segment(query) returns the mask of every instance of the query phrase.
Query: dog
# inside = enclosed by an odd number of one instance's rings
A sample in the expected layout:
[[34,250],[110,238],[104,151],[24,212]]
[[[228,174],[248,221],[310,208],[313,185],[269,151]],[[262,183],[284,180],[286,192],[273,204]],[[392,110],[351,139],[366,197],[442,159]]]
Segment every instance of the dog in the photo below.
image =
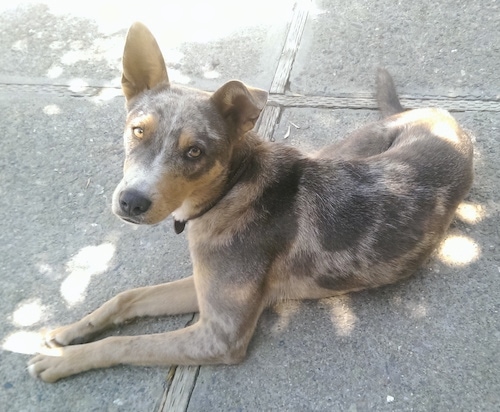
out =
[[[163,57],[154,37],[145,26],[137,22],[129,29],[124,50],[122,85],[128,112],[124,134],[125,148],[124,174],[113,195],[112,210],[119,218],[134,225],[154,225],[172,215],[177,234],[186,228],[194,275],[181,280],[122,292],[76,323],[46,333],[47,348],[28,362],[30,374],[49,383],[88,370],[122,364],[150,366],[173,365],[234,364],[243,360],[262,310],[282,299],[316,299],[391,284],[412,274],[424,263],[443,238],[457,208],[470,189],[473,179],[471,138],[446,111],[437,109],[403,110],[389,72],[379,68],[377,79],[377,99],[383,118],[352,133],[346,139],[310,155],[286,145],[264,141],[252,130],[268,98],[267,92],[231,80],[212,93],[171,85]],[[199,321],[183,329],[154,335],[107,338],[85,344],[71,344],[115,324],[137,317],[181,314],[199,312]]]

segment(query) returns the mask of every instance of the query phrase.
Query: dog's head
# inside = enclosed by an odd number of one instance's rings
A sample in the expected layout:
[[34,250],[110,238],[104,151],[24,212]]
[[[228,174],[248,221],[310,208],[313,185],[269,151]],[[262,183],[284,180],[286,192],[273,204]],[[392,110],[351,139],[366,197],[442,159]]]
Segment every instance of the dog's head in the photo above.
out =
[[156,224],[173,213],[178,220],[186,220],[197,213],[222,192],[228,176],[233,149],[253,127],[267,100],[267,92],[249,87],[238,81],[230,81],[213,93],[208,93],[197,90],[172,86],[169,81],[165,63],[159,47],[150,31],[140,23],[135,23],[129,30],[123,56],[122,88],[127,102],[128,113],[124,135],[125,149],[124,175],[113,195],[113,212],[125,221],[138,224]]

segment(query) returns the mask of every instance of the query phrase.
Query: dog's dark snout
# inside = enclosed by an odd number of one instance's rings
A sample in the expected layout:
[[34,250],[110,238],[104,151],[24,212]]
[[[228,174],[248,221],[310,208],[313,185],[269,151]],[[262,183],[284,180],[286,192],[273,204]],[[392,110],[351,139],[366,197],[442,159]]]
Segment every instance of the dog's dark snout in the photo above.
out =
[[126,190],[121,192],[119,198],[119,202],[121,210],[129,216],[138,216],[144,213],[149,209],[151,205],[151,201],[141,193],[135,190]]

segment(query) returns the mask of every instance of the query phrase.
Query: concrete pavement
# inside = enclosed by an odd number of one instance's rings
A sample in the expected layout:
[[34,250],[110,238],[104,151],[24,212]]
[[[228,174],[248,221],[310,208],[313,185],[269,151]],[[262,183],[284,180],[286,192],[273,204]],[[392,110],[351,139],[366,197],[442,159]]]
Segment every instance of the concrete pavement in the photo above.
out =
[[[3,136],[0,154],[0,253],[1,317],[0,411],[141,411],[174,410],[203,411],[495,411],[500,409],[500,235],[499,231],[500,197],[500,4],[493,0],[425,2],[396,1],[254,1],[247,4],[197,0],[150,2],[111,1],[93,4],[41,0],[14,3],[0,2],[0,105],[3,115]],[[475,136],[476,179],[471,194],[461,208],[448,238],[429,264],[410,280],[389,287],[315,302],[287,302],[268,310],[261,319],[246,361],[239,365],[176,369],[119,367],[88,372],[51,385],[30,379],[24,366],[37,345],[39,329],[75,321],[123,289],[178,279],[191,273],[185,237],[175,235],[170,220],[156,227],[132,229],[111,215],[109,199],[121,175],[124,100],[119,91],[120,61],[126,29],[136,19],[149,25],[166,55],[171,80],[210,90],[232,78],[273,91],[259,127],[265,137],[309,150],[339,138],[368,120],[377,118],[372,97],[375,68],[382,64],[390,69],[408,108],[433,105],[449,109]],[[191,315],[136,321],[111,331],[107,335],[151,333],[180,328],[191,320]]]

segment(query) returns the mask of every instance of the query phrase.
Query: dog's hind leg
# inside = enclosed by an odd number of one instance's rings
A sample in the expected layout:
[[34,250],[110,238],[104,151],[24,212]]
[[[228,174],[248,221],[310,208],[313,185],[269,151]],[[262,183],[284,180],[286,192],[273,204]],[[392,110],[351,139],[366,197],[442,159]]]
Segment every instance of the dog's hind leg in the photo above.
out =
[[199,310],[193,276],[187,278],[159,285],[138,288],[125,291],[112,298],[96,310],[75,323],[55,329],[46,333],[45,340],[49,346],[65,346],[76,340],[84,340],[90,336],[114,324],[118,324],[134,317],[171,315],[196,312]]

